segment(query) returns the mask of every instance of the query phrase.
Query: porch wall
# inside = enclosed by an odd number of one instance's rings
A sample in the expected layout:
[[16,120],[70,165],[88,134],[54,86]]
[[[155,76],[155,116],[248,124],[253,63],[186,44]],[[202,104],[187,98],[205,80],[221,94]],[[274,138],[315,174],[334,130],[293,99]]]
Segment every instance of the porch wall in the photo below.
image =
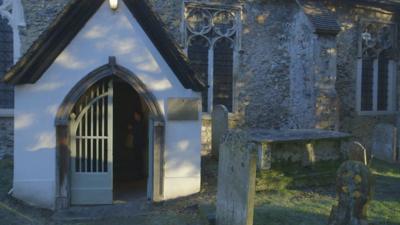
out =
[[[47,208],[54,208],[56,189],[56,170],[55,115],[64,98],[69,92],[82,78],[95,69],[107,63],[109,56],[115,56],[118,64],[130,70],[146,85],[148,89],[155,97],[163,114],[166,114],[167,102],[169,98],[200,98],[200,94],[184,88],[145,33],[122,2],[117,12],[113,12],[106,2],[88,22],[75,38],[48,69],[39,81],[32,85],[21,85],[16,88],[15,103],[15,157],[14,180],[14,196],[34,205]],[[185,122],[171,122],[167,120],[165,130],[164,198],[169,199],[194,193],[200,190],[200,142],[201,120]]]

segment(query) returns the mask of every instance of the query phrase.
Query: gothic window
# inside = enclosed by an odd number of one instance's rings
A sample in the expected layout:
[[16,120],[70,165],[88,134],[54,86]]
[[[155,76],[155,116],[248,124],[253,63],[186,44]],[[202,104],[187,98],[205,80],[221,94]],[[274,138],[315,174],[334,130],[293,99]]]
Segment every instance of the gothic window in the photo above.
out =
[[232,112],[233,104],[232,106],[233,101],[232,97],[233,89],[233,44],[231,40],[226,38],[222,38],[215,42],[214,53],[214,73],[213,104],[217,105],[221,104],[226,106]]
[[370,22],[362,24],[363,33],[361,35],[360,42],[358,82],[358,93],[357,97],[358,101],[358,111],[362,114],[371,114],[390,113],[394,111],[396,70],[395,59],[396,46],[394,41],[396,37],[396,29],[394,24],[374,23]]
[[[194,70],[201,75],[205,82],[208,83],[208,65],[209,67],[208,58],[208,54],[210,46],[209,42],[205,37],[201,36],[193,36],[189,41],[187,52],[188,56],[191,61],[191,64]],[[208,105],[208,96],[207,91],[206,91],[202,93],[202,107],[203,109],[207,109]]]
[[203,112],[211,111],[213,105],[221,104],[226,106],[231,113],[234,109],[234,89],[235,67],[237,59],[237,53],[240,48],[239,32],[241,24],[240,16],[240,7],[233,6],[231,7],[213,4],[205,4],[190,2],[186,2],[183,23],[183,38],[187,54],[195,71],[202,76],[205,82],[209,85],[209,90],[202,92],[203,106]]
[[[21,54],[20,50],[21,40],[20,42],[19,28],[26,25],[25,22],[23,9],[22,5],[21,0],[0,0],[0,78],[2,78],[6,71],[17,61]],[[2,83],[0,83],[0,109],[12,109],[14,106],[14,90],[13,86]]]

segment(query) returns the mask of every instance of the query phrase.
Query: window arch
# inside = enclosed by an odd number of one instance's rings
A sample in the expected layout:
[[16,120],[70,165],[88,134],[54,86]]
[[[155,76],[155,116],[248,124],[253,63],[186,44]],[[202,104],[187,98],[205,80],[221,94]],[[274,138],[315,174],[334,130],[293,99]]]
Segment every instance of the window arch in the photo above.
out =
[[234,97],[235,95],[234,80],[237,73],[238,55],[240,48],[241,10],[240,6],[212,4],[193,2],[185,2],[182,29],[184,45],[189,58],[196,72],[202,74],[210,89],[203,93],[203,112],[210,112],[215,105],[222,104],[226,106],[231,113],[235,111]]

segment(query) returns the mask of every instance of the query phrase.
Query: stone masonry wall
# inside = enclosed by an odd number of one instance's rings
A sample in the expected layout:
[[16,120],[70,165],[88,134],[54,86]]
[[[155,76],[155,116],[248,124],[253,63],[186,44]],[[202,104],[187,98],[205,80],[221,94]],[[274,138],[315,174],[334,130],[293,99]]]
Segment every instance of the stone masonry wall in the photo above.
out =
[[359,25],[359,20],[366,19],[376,21],[389,22],[393,20],[393,16],[375,8],[361,7],[356,7],[345,5],[332,5],[331,7],[335,9],[338,15],[338,20],[342,28],[342,32],[337,37],[338,52],[337,79],[336,88],[340,101],[339,105],[340,131],[348,132],[354,135],[354,139],[359,141],[370,150],[371,146],[373,130],[376,125],[382,123],[387,123],[395,125],[396,119],[396,115],[386,115],[362,116],[358,114],[356,106],[356,95],[357,63],[358,43],[361,33]]
[[12,155],[13,147],[13,127],[14,127],[13,123],[13,118],[9,117],[10,118],[5,118],[1,117],[0,120],[0,159],[1,159],[6,155]]
[[242,37],[242,45],[243,53],[240,59],[240,77],[237,86],[240,87],[238,99],[239,107],[239,114],[243,115],[243,121],[245,126],[250,127],[275,128],[287,128],[291,126],[290,117],[291,113],[290,84],[291,63],[290,46],[290,41],[291,25],[299,9],[294,1],[287,1],[271,1],[248,3],[244,3],[244,15]]
[[314,34],[308,19],[304,13],[298,12],[295,16],[290,35],[291,42],[290,43],[290,54],[291,58],[290,77],[291,114],[290,112],[291,118],[290,123],[292,124],[291,128],[312,128],[316,120],[315,113],[315,91],[314,87],[315,77],[311,75],[314,74],[313,69],[315,65],[313,61],[314,57],[314,51],[313,51],[317,36]]
[[338,130],[339,123],[338,119],[338,99],[337,92],[335,88],[337,79],[337,47],[336,36],[330,35],[319,35],[316,43],[314,59],[315,65],[313,68],[314,73],[313,74],[315,80],[314,85],[316,101],[315,102],[315,115],[316,119],[315,128],[333,130]]
[[[0,79],[6,71],[13,63],[13,37],[12,28],[10,27],[7,19],[0,16]],[[6,155],[13,155],[13,127],[12,118],[0,116],[0,160]],[[0,110],[11,108],[13,104],[12,89],[9,85],[5,85],[4,83],[0,83]],[[0,6],[4,1],[0,0]]]
[[[313,35],[309,28],[304,15],[299,17],[299,8],[295,2],[289,0],[251,1],[227,0],[223,1],[199,1],[203,2],[215,2],[223,4],[242,4],[243,8],[241,39],[242,50],[239,59],[239,69],[236,86],[236,100],[238,107],[235,117],[239,118],[239,125],[247,127],[280,128],[307,128],[315,126],[313,118],[303,119],[314,114],[315,99],[310,92],[302,95],[296,95],[301,90],[308,91],[308,87],[312,87],[311,81],[308,74],[304,75],[304,79],[298,79],[298,67],[302,65],[308,65],[312,63],[312,56],[303,59],[298,55],[299,50],[295,49],[298,43],[304,43],[303,47],[307,48]],[[182,1],[149,0],[169,30],[177,40],[181,40],[180,28],[182,20]],[[302,85],[301,81],[309,79],[309,82],[299,91],[290,89],[293,83]],[[303,29],[304,36],[298,36],[298,32]],[[300,29],[293,29],[296,25]],[[295,61],[298,65],[292,65]],[[291,98],[295,95],[297,99]]]

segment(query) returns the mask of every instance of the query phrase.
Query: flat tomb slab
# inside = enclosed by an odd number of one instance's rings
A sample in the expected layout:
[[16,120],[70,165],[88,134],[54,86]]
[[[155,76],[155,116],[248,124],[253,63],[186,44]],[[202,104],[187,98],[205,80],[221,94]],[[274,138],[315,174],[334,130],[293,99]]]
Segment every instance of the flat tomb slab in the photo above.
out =
[[255,142],[264,143],[268,143],[291,142],[304,142],[322,140],[336,140],[347,139],[351,137],[351,135],[347,133],[342,132],[325,130],[317,129],[296,129],[278,130],[256,129],[249,130],[251,140]]
[[313,165],[316,162],[325,161],[340,160],[342,157],[342,144],[349,140],[352,135],[342,132],[314,129],[282,130],[253,129],[248,131],[250,135],[250,140],[258,145],[258,168],[262,170],[267,170],[271,169],[273,163],[293,163],[298,162],[305,166]]

